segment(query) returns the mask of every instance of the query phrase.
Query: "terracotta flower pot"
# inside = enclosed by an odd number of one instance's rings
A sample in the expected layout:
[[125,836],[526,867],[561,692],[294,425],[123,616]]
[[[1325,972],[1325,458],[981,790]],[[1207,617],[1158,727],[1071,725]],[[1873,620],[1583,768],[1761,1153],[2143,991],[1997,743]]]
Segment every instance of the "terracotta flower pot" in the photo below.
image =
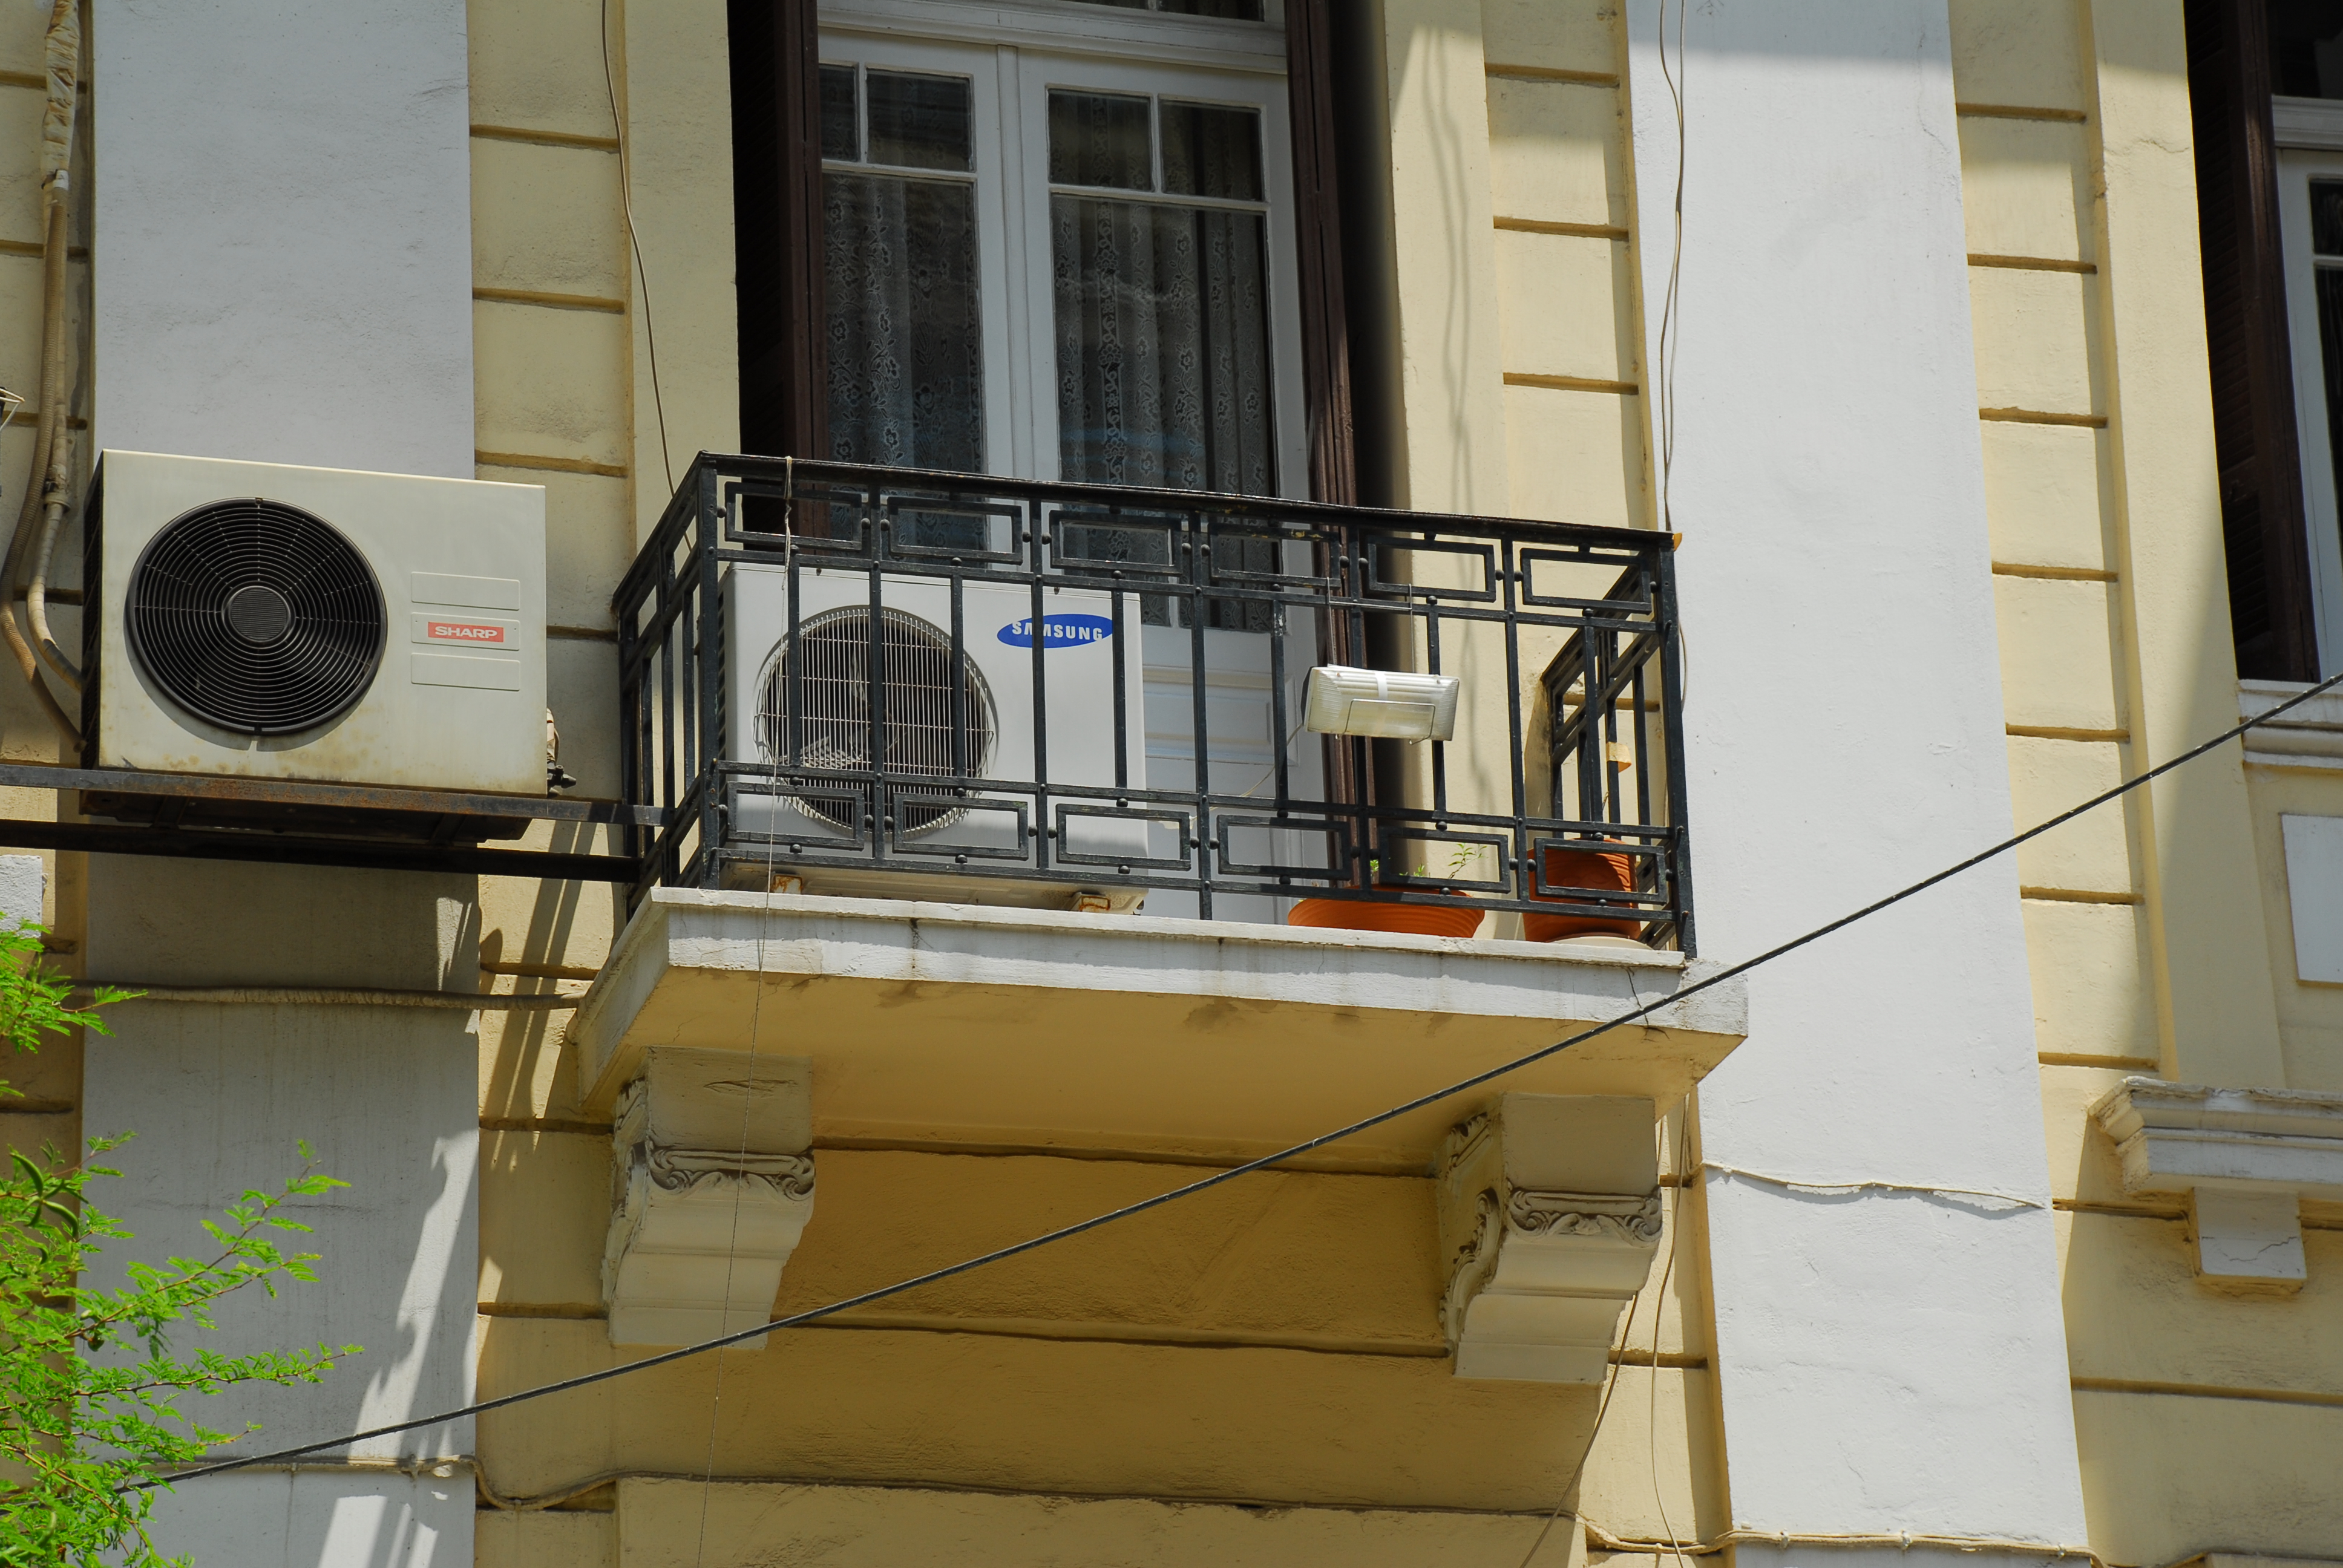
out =
[[[1623,892],[1634,891],[1634,858],[1624,853],[1551,846],[1544,849],[1544,881],[1548,888],[1574,888]],[[1525,913],[1523,920],[1525,939],[1542,942],[1579,936],[1602,935],[1640,939],[1643,922],[1636,919]],[[1531,898],[1544,901],[1564,901],[1560,895],[1531,893]]]
[[1285,916],[1288,926],[1341,929],[1453,937],[1473,936],[1483,912],[1473,908],[1312,898],[1299,900]]

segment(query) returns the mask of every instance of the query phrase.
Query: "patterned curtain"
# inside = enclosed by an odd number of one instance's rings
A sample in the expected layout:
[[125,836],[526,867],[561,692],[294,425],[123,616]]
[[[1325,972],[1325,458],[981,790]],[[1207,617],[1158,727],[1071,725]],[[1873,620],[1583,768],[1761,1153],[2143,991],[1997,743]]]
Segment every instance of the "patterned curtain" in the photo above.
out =
[[1274,490],[1262,218],[1257,214],[1060,195],[1051,199],[1061,457],[1065,477],[1084,481],[1262,494]]
[[[1069,480],[1268,495],[1276,488],[1268,344],[1264,221],[1259,214],[1058,194],[1051,198],[1061,472]],[[1166,563],[1165,535],[1091,530],[1101,557]],[[1205,602],[1205,625],[1224,629],[1270,630],[1269,607],[1216,598]],[[1254,538],[1231,542],[1214,558],[1252,570],[1274,570],[1275,546]],[[1171,599],[1151,594],[1141,602],[1147,623],[1172,624]]]
[[967,183],[830,172],[824,178],[830,456],[837,460],[970,472],[983,469],[981,334],[977,281],[975,192]]

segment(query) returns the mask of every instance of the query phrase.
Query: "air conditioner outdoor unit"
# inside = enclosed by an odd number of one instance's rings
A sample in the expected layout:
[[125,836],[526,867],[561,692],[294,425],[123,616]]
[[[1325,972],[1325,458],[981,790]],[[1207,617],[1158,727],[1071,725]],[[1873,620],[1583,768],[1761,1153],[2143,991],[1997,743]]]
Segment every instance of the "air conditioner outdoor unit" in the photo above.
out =
[[114,451],[103,452],[85,515],[85,765],[107,769],[540,796],[546,792],[545,492],[528,486]]
[[[1021,784],[1035,780],[1035,641],[1043,670],[1047,782],[1113,789],[1121,739],[1126,788],[1146,788],[1141,659],[1135,635],[1122,659],[1124,732],[1117,736],[1111,597],[1087,589],[1047,588],[1038,628],[1028,585],[963,580],[959,658],[953,656],[950,588],[940,578],[882,576],[876,606],[868,570],[799,566],[797,636],[790,638],[789,568],[737,562],[725,577],[729,759],[789,769],[794,735],[798,767],[846,770],[872,769],[874,704],[884,713],[884,771],[905,779],[969,777]],[[728,802],[734,884],[767,886],[766,873],[799,877],[806,892],[1065,909],[1087,893],[1119,913],[1137,909],[1144,892],[1112,884],[1116,868],[1149,855],[1147,825],[1137,800],[1052,797],[1046,820],[1038,819],[1032,795],[899,783],[890,794],[835,781],[732,787]],[[1019,878],[1061,821],[1047,849],[1053,870],[1101,872],[1096,887]]]

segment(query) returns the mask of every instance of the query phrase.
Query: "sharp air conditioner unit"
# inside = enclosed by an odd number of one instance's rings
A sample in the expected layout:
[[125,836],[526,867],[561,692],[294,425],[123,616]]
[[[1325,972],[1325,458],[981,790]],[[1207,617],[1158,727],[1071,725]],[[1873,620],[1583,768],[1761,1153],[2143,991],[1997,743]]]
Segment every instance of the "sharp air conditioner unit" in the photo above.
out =
[[[918,785],[917,779],[966,777],[1023,784],[1036,779],[1036,638],[1043,674],[1047,782],[1110,789],[1116,786],[1113,620],[1107,593],[1048,588],[1041,627],[1035,628],[1030,586],[963,581],[960,655],[954,658],[950,585],[940,579],[884,576],[874,607],[869,571],[799,565],[797,637],[791,638],[788,568],[740,562],[725,578],[729,759],[789,769],[793,734],[801,769],[872,769],[875,709],[884,715],[885,754],[879,769],[913,781],[880,793],[847,781],[730,789],[731,882],[765,887],[764,872],[799,877],[805,891],[1060,909],[1099,895],[1118,913],[1136,910],[1144,891],[1111,885],[1116,867],[1149,855],[1145,820],[1097,813],[1141,809],[1141,802],[1052,796],[1047,821],[1037,819],[1032,795]],[[1146,788],[1141,657],[1134,636],[1122,658],[1125,785]],[[1060,830],[1048,849],[1053,870],[1101,872],[1096,887],[1017,878],[1017,869],[1035,867],[1041,836]],[[1126,601],[1126,625],[1135,633],[1139,605]]]
[[541,795],[547,790],[544,490],[528,486],[109,451],[103,453],[85,512],[84,666],[85,765],[158,772],[340,782],[436,790]]

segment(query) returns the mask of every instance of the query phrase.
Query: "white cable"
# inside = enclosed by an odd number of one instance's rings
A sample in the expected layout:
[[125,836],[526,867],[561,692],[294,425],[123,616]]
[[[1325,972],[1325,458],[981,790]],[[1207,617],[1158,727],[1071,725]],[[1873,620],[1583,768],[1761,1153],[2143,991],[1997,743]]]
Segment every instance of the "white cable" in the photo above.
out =
[[623,221],[640,287],[648,367],[660,441],[662,463],[670,493],[676,487],[657,360],[656,340],[648,275],[631,208],[631,165],[630,138],[616,95],[614,72],[609,55],[608,0],[600,0],[600,36],[602,61],[619,161],[619,187]]
[[1785,1550],[1795,1546],[1854,1549],[1889,1547],[1906,1552],[1915,1547],[1970,1553],[1992,1553],[2058,1562],[2068,1558],[2089,1563],[2099,1568],[2113,1568],[2089,1546],[2030,1541],[1997,1536],[1976,1536],[1912,1532],[1817,1533],[1737,1528],[1725,1531],[1706,1542],[1621,1538],[1581,1516],[1590,1547],[1604,1552],[1685,1556],[1714,1556],[1738,1543],[1765,1544]]
[[1696,1170],[1789,1189],[1824,1192],[1854,1192],[1875,1191],[1985,1200],[2019,1208],[2047,1210],[2052,1207],[2049,1201],[1993,1190],[1926,1183],[1911,1183],[1868,1178],[1846,1180],[1811,1179],[1761,1172],[1704,1159]]
[[[751,1091],[743,1095],[743,1116],[739,1159],[739,1168],[747,1167],[752,1107],[756,1104],[755,1061],[759,1046],[768,920],[759,920],[756,975],[748,1041],[746,1077]],[[715,1469],[718,1421],[725,1364],[722,1349],[716,1353],[715,1382],[694,1568],[703,1568],[707,1525]],[[739,1220],[748,1181],[736,1178],[730,1231],[728,1241],[722,1318],[729,1330],[737,1254]],[[765,894],[767,913],[770,913],[778,846],[769,803],[766,839]],[[789,555],[793,500],[793,458],[786,460],[784,506],[785,562]],[[771,736],[759,724],[756,741],[761,759],[777,772],[772,754]],[[703,848],[703,853],[718,853],[721,845]]]
[[[1647,1409],[1647,1453],[1653,1493],[1664,1537],[1673,1541],[1675,1534],[1664,1501],[1657,1458],[1656,1401],[1661,1371],[1660,1359],[1661,1325],[1665,1292],[1681,1242],[1680,1228],[1683,1189],[1680,1181],[1670,1198],[1666,1226],[1668,1241],[1667,1255],[1654,1298]],[[1689,1131],[1688,1111],[1691,1095],[1688,1090],[1676,1107],[1679,1162]],[[1681,1553],[1677,1553],[1679,1568],[1683,1568]],[[1662,1121],[1664,1141],[1666,1122]]]

